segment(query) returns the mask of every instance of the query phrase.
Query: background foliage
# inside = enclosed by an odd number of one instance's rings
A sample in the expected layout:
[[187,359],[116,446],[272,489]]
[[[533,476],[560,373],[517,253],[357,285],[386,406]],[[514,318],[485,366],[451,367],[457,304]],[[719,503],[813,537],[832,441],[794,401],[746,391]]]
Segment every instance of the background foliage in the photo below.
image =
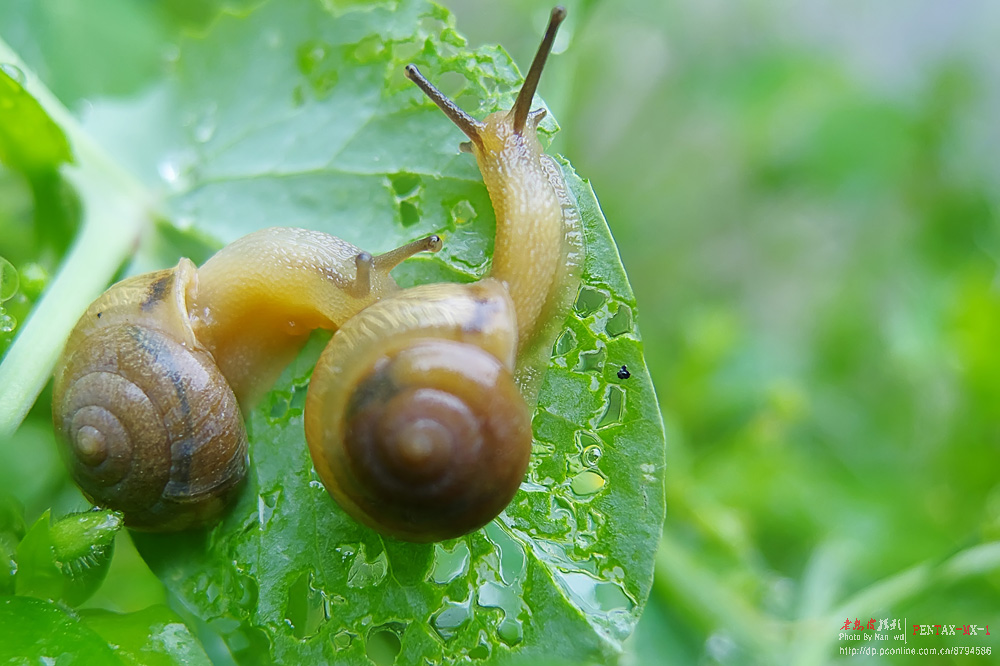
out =
[[[668,426],[668,516],[652,599],[625,658],[629,663],[822,663],[839,657],[837,635],[845,620],[891,617],[914,623],[994,624],[997,619],[1000,431],[1000,297],[997,290],[998,223],[1000,63],[995,42],[999,11],[991,2],[786,3],[770,0],[740,2],[574,1],[561,43],[571,48],[552,59],[543,95],[563,127],[552,146],[596,184],[636,292],[646,354]],[[521,64],[529,58],[548,9],[523,0],[494,6],[459,0],[449,3],[471,44],[502,43]],[[32,513],[75,502],[48,450],[27,446],[0,467],[5,486],[17,479]],[[113,566],[137,582],[91,602],[125,610],[163,600],[163,591],[128,550],[120,547]],[[2,215],[26,215],[26,196],[0,178]],[[202,5],[175,0],[163,23],[196,21]],[[18,433],[19,440],[45,436],[48,426],[42,413]],[[90,90],[124,91],[133,80],[93,81]],[[69,80],[58,91],[70,103],[82,103]],[[122,28],[106,35],[112,49],[131,32]],[[962,642],[924,637],[918,646],[945,646]],[[978,663],[963,656],[937,663]]]

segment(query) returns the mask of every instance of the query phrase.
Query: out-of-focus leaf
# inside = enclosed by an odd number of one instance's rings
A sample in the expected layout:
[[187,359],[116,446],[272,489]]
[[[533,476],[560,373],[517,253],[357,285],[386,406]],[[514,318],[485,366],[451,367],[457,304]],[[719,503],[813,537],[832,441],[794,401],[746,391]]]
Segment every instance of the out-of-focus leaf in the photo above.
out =
[[68,142],[62,131],[50,118],[35,99],[24,90],[22,83],[23,74],[16,66],[0,63],[0,160],[10,167],[26,173],[34,173],[45,170],[51,170],[72,159]]
[[96,609],[78,611],[83,624],[96,633],[109,644],[115,655],[124,666],[209,666],[211,662],[195,637],[179,617],[166,606],[151,606],[143,610],[125,614]]
[[100,610],[73,612],[55,603],[31,597],[0,597],[0,662],[14,664],[24,663],[69,664],[76,666],[199,666],[211,663],[188,629],[172,611],[162,606],[156,606],[131,614],[118,614]]

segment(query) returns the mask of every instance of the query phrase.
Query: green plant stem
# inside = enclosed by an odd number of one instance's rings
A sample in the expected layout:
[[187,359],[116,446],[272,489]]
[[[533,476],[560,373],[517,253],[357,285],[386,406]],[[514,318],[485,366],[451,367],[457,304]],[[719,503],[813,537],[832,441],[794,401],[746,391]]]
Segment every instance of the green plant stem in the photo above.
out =
[[137,243],[140,234],[150,220],[150,195],[140,183],[111,159],[89,136],[70,113],[6,43],[0,40],[0,61],[17,66],[25,75],[24,87],[62,129],[70,143],[75,163],[64,166],[61,174],[79,193],[83,213],[81,229],[63,264],[19,332],[0,366],[0,437],[7,437],[16,430],[47,382],[70,331],[87,305],[104,289],[117,269]]

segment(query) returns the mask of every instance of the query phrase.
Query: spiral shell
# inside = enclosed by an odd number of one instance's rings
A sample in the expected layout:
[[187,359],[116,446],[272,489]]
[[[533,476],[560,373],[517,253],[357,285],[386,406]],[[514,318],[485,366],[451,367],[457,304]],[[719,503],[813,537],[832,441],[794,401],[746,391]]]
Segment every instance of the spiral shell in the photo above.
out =
[[247,440],[236,398],[215,365],[212,355],[199,345],[191,331],[186,303],[196,286],[196,268],[185,258],[173,269],[141,275],[116,284],[91,305],[72,332],[55,377],[52,418],[73,478],[93,503],[122,511],[128,526],[141,529],[174,530],[206,524],[217,519],[239,487],[247,469]]
[[512,326],[513,306],[505,288],[493,279],[470,285],[433,285],[411,288],[367,308],[340,329],[322,355],[311,381],[306,407],[306,433],[317,471],[331,495],[356,519],[384,533],[411,541],[436,541],[459,536],[487,524],[507,506],[523,479],[530,454],[532,437],[530,414],[510,373],[517,336]]

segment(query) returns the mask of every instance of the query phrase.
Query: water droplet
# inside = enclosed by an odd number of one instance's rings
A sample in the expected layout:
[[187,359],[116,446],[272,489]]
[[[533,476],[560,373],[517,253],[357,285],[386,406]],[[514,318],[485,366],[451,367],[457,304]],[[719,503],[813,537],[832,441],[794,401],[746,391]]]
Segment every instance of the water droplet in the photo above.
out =
[[372,35],[361,40],[354,48],[350,55],[359,63],[368,63],[374,61],[383,59],[386,52],[386,46],[380,35]]
[[369,634],[366,643],[366,653],[370,660],[377,666],[390,666],[395,663],[396,658],[401,649],[401,642],[399,637],[405,629],[405,625],[397,623],[391,623],[373,629]]
[[17,324],[16,320],[13,316],[8,314],[0,306],[0,333],[8,333],[14,330]]
[[609,336],[615,337],[632,331],[632,313],[630,307],[624,304],[619,304],[617,311],[607,322],[605,326],[605,330]]
[[0,70],[7,76],[19,85],[23,87],[26,82],[26,74],[17,66],[10,63],[0,63]]
[[572,329],[566,329],[559,337],[556,341],[553,351],[554,355],[563,355],[576,348],[577,344],[577,339],[575,334]]
[[270,522],[277,502],[281,495],[281,490],[280,489],[264,494],[258,495],[258,522],[261,529],[265,528]]
[[357,636],[346,630],[342,630],[331,636],[331,641],[335,649],[339,651],[349,648]]
[[199,143],[207,143],[214,135],[217,125],[217,104],[211,103],[198,117],[194,125],[193,132],[194,139]]
[[573,493],[579,496],[587,496],[595,494],[603,488],[606,484],[605,478],[598,473],[593,471],[586,470],[576,475],[571,481],[570,487]]
[[448,640],[454,636],[457,632],[471,617],[471,612],[469,600],[462,602],[456,602],[450,601],[446,602],[440,611],[432,617],[432,624],[437,632],[444,640]]
[[316,634],[327,619],[326,604],[322,592],[313,586],[313,572],[303,572],[300,577],[289,587],[285,613],[285,619],[292,628],[294,637],[304,640]]
[[330,46],[323,42],[315,40],[311,40],[303,43],[297,50],[296,57],[297,64],[300,71],[304,75],[309,76],[315,72],[318,66],[329,56]]
[[501,640],[509,646],[514,646],[520,643],[523,638],[523,627],[521,622],[517,621],[513,621],[506,617],[501,623],[497,632]]
[[159,175],[172,191],[176,192],[188,189],[190,185],[190,177],[188,169],[182,162],[180,156],[176,155],[172,155],[160,162],[157,167]]
[[598,465],[603,455],[603,451],[601,447],[597,445],[590,445],[584,449],[581,455],[581,460],[586,467],[594,467]]
[[484,528],[484,532],[490,542],[494,544],[499,554],[501,579],[508,585],[512,585],[523,578],[526,568],[526,555],[523,545],[504,530],[497,522],[493,521]]
[[503,640],[511,645],[518,643],[522,635],[521,622],[517,618],[521,603],[520,591],[510,587],[501,585],[492,581],[488,581],[478,589],[477,604],[483,607],[494,607],[499,608],[504,612],[504,617],[498,628],[498,633]]
[[631,611],[635,605],[632,600],[618,583],[598,579],[587,573],[581,572],[565,572],[558,569],[558,578],[564,583],[564,588],[579,607],[591,613],[601,613],[606,614],[619,610]]
[[382,583],[388,571],[387,553],[383,550],[371,560],[367,560],[365,544],[361,543],[350,568],[347,581],[348,586],[356,588],[367,588]]
[[596,350],[581,352],[576,369],[583,372],[600,371],[603,366],[606,359],[606,351],[603,347]]
[[620,423],[624,412],[625,402],[624,390],[615,384],[608,387],[608,395],[606,401],[606,407],[597,424],[598,429]]
[[468,656],[473,659],[478,660],[484,660],[490,658],[490,649],[488,643],[480,643],[480,644],[468,651]]
[[316,479],[311,479],[308,485],[312,488],[318,490],[325,491],[326,489],[322,482]]
[[601,308],[608,298],[604,292],[584,285],[580,289],[576,300],[574,304],[574,309],[580,317],[586,317],[592,314]]
[[14,266],[6,259],[0,256],[0,303],[12,298],[18,290],[19,286],[19,277],[18,272]]
[[477,216],[476,210],[468,200],[462,200],[453,206],[450,211],[451,218],[454,224],[458,225],[463,224],[473,219]]
[[430,573],[430,579],[439,584],[447,584],[459,576],[465,574],[468,570],[471,556],[468,544],[463,541],[456,544],[451,551],[446,550],[440,543],[435,544],[433,563]]

